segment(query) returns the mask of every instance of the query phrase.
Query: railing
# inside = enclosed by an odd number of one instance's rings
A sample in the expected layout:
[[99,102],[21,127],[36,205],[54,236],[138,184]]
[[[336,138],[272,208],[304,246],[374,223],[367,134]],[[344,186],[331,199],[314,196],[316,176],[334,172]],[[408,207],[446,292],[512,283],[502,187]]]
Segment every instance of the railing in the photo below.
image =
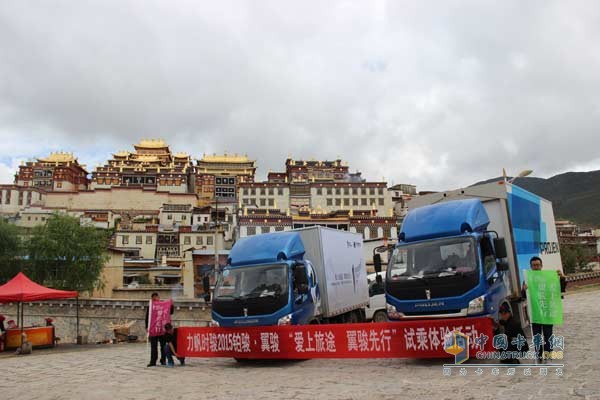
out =
[[125,284],[118,288],[120,290],[126,290],[130,289],[141,290],[168,290],[183,291],[183,285],[177,284],[147,284],[129,285]]
[[569,282],[575,282],[594,279],[599,279],[600,277],[600,271],[596,271],[592,272],[586,272],[580,273],[570,274],[566,276],[566,281]]

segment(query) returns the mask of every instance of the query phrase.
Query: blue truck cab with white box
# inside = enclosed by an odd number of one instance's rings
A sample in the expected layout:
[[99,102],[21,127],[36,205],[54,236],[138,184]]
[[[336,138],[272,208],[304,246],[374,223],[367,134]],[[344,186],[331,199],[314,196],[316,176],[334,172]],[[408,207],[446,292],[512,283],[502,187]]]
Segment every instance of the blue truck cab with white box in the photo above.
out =
[[422,196],[414,202],[403,222],[399,236],[399,243],[395,246],[387,269],[386,296],[388,317],[392,320],[410,319],[463,318],[490,316],[496,319],[500,305],[506,303],[525,326],[524,307],[520,290],[523,279],[522,271],[529,268],[529,258],[539,255],[550,268],[561,268],[560,255],[550,249],[558,249],[552,206],[548,201],[506,182],[495,182],[464,189]]
[[260,326],[290,324],[305,324],[314,316],[315,301],[310,294],[317,284],[311,264],[303,260],[305,250],[299,234],[295,232],[283,232],[246,238],[237,242],[230,253],[229,262],[222,272],[219,282],[215,290],[213,302],[213,321],[220,326]]
[[228,327],[284,325],[299,325],[332,321],[339,322],[358,322],[364,319],[364,310],[368,302],[368,291],[361,235],[320,227],[311,227],[292,231],[270,233],[242,238],[232,248],[228,262],[219,277],[214,292],[212,308],[212,326]]

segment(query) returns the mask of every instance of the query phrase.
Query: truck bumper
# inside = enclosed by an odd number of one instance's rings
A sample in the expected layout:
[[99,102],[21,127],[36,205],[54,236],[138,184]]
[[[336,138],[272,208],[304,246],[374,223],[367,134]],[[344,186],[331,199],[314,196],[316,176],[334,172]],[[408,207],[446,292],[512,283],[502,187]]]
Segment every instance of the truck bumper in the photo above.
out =
[[449,313],[424,314],[418,315],[407,315],[403,313],[398,311],[387,312],[389,320],[417,320],[419,319],[424,320],[429,319],[452,318],[459,318],[478,317],[482,315],[473,316],[469,316],[467,313],[468,308],[463,308],[459,312]]

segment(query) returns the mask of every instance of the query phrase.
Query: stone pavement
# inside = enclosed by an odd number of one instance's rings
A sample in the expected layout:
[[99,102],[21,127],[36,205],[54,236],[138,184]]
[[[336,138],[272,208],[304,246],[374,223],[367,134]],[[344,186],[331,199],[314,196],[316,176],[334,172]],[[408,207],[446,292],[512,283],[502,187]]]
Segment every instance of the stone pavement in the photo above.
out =
[[556,328],[556,333],[565,336],[565,365],[562,376],[557,376],[554,368],[549,368],[547,376],[539,376],[539,368],[533,368],[527,377],[523,368],[516,369],[514,376],[507,376],[507,368],[501,368],[498,376],[493,376],[489,367],[478,376],[473,368],[466,368],[467,376],[460,376],[459,369],[452,369],[452,376],[443,376],[443,361],[389,359],[345,360],[313,360],[294,362],[260,362],[249,364],[239,364],[229,359],[189,359],[186,367],[166,368],[162,367],[146,368],[148,349],[145,344],[126,344],[61,348],[35,351],[29,356],[0,355],[0,396],[15,399],[187,399],[198,398],[221,399],[400,399],[554,399],[576,398],[585,399],[600,399],[600,340],[596,337],[600,331],[600,289],[570,293],[565,298],[565,327]]

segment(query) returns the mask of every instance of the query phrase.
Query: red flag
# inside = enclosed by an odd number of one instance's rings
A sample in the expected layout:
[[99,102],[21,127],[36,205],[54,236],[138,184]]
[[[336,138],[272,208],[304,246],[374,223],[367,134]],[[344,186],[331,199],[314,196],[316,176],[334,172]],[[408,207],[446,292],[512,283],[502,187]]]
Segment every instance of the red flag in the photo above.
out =
[[150,301],[148,328],[149,336],[153,337],[156,336],[162,336],[165,332],[164,325],[171,322],[171,318],[170,311],[172,303],[172,300],[167,300],[163,301]]

